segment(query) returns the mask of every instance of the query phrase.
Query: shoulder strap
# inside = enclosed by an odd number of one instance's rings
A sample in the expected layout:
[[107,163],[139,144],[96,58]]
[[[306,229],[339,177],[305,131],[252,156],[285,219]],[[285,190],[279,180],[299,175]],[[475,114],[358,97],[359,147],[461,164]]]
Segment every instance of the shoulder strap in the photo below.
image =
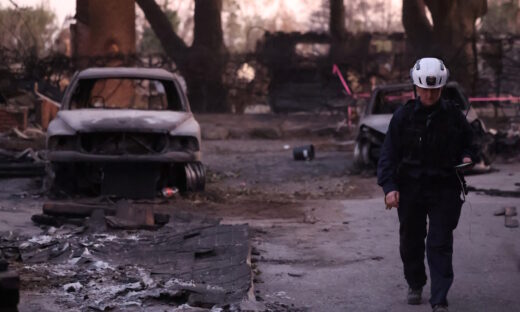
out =
[[412,100],[408,100],[403,109],[405,116],[405,118],[404,119],[409,122],[411,122],[413,121],[414,113],[413,115],[415,104],[415,100],[411,99]]

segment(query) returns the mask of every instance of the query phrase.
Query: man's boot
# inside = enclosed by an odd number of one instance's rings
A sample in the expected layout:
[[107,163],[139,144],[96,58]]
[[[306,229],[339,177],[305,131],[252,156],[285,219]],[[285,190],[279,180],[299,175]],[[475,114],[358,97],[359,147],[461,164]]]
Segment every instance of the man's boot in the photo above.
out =
[[408,292],[407,299],[408,304],[413,305],[417,305],[421,304],[422,298],[422,288],[416,289],[409,288]]
[[433,306],[433,312],[449,312],[448,307],[445,305],[437,305]]

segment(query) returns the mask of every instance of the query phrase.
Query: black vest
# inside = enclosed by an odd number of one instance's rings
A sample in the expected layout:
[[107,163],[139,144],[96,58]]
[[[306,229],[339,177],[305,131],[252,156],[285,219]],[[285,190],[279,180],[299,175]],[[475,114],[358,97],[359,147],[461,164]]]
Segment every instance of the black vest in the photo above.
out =
[[439,176],[445,176],[454,174],[453,167],[461,162],[462,152],[462,140],[463,126],[460,121],[460,111],[454,103],[447,101],[441,99],[438,108],[429,114],[426,109],[417,107],[421,105],[412,100],[406,104],[404,110],[405,114],[400,129],[401,139],[401,160],[400,169],[405,171],[419,171],[428,175]]

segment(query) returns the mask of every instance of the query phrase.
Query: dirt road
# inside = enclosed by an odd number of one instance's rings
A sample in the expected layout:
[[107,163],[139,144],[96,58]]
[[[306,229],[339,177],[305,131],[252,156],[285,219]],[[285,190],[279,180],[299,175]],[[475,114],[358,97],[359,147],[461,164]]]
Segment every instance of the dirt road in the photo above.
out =
[[[225,222],[235,223],[248,222],[256,231],[253,241],[258,253],[257,295],[267,302],[278,302],[288,307],[296,307],[311,311],[431,311],[426,298],[420,307],[407,306],[405,302],[406,287],[398,251],[398,222],[396,210],[384,211],[382,194],[374,176],[349,175],[351,154],[347,152],[319,151],[316,161],[304,163],[291,161],[289,153],[279,148],[288,142],[274,142],[258,145],[254,152],[255,157],[247,157],[247,144],[232,144],[228,153],[232,167],[242,172],[245,167],[252,173],[241,178],[234,177],[213,186],[234,185],[239,189],[243,180],[247,186],[255,176],[261,182],[250,188],[260,193],[242,197],[234,210],[220,206],[213,213],[224,218]],[[517,197],[499,197],[471,193],[465,205],[455,236],[454,268],[456,277],[449,299],[453,311],[517,311],[520,304],[518,296],[520,289],[520,250],[519,229],[505,229],[503,217],[496,217],[492,214],[497,208],[520,204]],[[516,192],[520,192],[520,163],[507,164],[498,162],[494,167],[496,171],[489,174],[468,176],[468,184],[479,189],[496,188]],[[215,153],[207,159],[219,173],[228,168]]]

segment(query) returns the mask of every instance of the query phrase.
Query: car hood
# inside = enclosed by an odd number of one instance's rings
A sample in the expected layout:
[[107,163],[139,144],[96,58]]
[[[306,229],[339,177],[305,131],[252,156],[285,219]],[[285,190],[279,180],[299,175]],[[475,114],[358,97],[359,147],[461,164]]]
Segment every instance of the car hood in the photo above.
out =
[[75,131],[83,132],[106,131],[136,131],[141,132],[145,131],[160,132],[172,131],[186,121],[193,118],[192,113],[188,112],[162,111],[124,110],[118,109],[114,110],[102,109],[81,109],[77,110],[70,110],[60,111],[56,119],[60,119]]
[[360,121],[360,125],[365,126],[366,126],[383,134],[386,134],[387,131],[389,126],[390,121],[392,117],[392,114],[380,114],[376,115],[370,115],[365,117]]
[[[385,135],[388,130],[388,128],[393,115],[391,114],[378,114],[376,115],[370,115],[362,118],[359,125],[363,125],[381,133]],[[478,116],[473,108],[471,108],[468,113],[466,117],[467,121],[470,123],[477,119],[479,119]],[[481,119],[481,123],[485,131],[487,131],[484,124]],[[466,114],[465,112],[462,113]]]

